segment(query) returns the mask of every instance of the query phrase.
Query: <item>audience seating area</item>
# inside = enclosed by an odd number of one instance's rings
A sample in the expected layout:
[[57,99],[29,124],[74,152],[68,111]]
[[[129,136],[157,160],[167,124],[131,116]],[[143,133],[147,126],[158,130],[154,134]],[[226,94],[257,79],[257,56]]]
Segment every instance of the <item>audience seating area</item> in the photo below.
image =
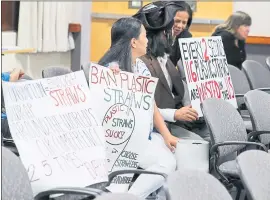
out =
[[[21,162],[15,145],[10,138],[3,138],[2,147],[2,198],[5,200],[19,199],[24,200],[42,200],[49,199],[49,196],[55,194],[65,194],[62,196],[51,198],[58,200],[65,199],[69,200],[73,199],[120,200],[140,200],[140,198],[124,193],[110,193],[106,190],[106,186],[109,186],[114,177],[120,174],[130,173],[143,174],[151,174],[154,176],[162,176],[167,180],[162,188],[154,194],[146,199],[189,200],[201,199],[208,200],[224,200],[237,199],[266,200],[270,200],[270,154],[268,154],[270,141],[270,94],[266,93],[270,91],[270,56],[266,61],[266,65],[250,60],[244,62],[242,71],[233,66],[228,66],[231,76],[237,99],[239,110],[235,109],[231,104],[223,100],[211,98],[204,101],[201,105],[205,120],[210,131],[211,140],[210,157],[210,165],[211,169],[209,174],[201,171],[181,170],[175,172],[167,176],[159,173],[141,170],[126,170],[113,172],[109,176],[109,182],[85,188],[57,188],[38,194],[34,197],[26,170]],[[71,70],[59,67],[50,67],[42,70],[42,77],[45,78],[63,75],[71,72]],[[89,71],[88,69],[89,63],[81,67],[87,78]],[[186,105],[190,104],[188,93],[185,98]],[[22,79],[27,80],[32,80],[26,74]],[[236,195],[233,194],[236,188]],[[185,88],[187,87],[184,81]]]

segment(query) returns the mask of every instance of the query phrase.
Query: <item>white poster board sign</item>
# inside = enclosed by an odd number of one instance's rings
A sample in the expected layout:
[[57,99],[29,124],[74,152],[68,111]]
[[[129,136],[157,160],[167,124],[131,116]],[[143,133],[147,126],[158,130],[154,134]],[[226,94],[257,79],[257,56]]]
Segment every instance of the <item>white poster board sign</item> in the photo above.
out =
[[228,64],[224,50],[222,40],[220,36],[213,37],[193,38],[185,38],[179,39],[179,43],[182,59],[184,69],[190,97],[192,106],[198,113],[200,118],[202,116],[202,112],[200,106],[203,101],[208,98],[216,98],[223,99],[229,102],[237,108],[237,104],[234,90],[232,82],[228,68]]
[[[157,82],[158,79],[149,77],[138,76],[131,73],[123,72],[115,74],[109,69],[92,63],[89,70],[89,85],[91,96],[93,96],[92,103],[94,111],[99,115],[99,119],[102,120],[102,124],[105,131],[105,135],[107,146],[108,168],[109,172],[126,169],[136,169],[139,165],[138,160],[147,147],[149,135],[151,131],[151,122],[153,115],[153,108],[154,94]],[[124,174],[116,177],[108,189],[114,192],[126,192],[130,183],[134,174]]]
[[3,89],[6,109],[10,130],[19,152],[22,161],[28,172],[29,178],[35,195],[42,191],[57,187],[83,187],[108,180],[108,175],[106,165],[106,157],[104,132],[100,122],[97,118],[92,109],[89,90],[83,71],[81,71],[57,77],[15,83],[9,82],[3,82]]

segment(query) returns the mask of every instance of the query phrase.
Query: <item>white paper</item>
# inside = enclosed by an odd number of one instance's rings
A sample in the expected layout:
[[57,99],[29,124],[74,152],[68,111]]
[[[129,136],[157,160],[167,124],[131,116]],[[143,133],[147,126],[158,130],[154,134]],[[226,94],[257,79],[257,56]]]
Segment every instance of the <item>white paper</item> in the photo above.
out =
[[42,191],[57,187],[83,187],[108,180],[106,164],[106,158],[104,132],[100,122],[94,113],[90,101],[91,97],[83,71],[79,71],[65,75],[51,78],[14,83],[10,82],[3,82],[3,88],[6,110],[11,133],[14,140],[19,151],[20,156],[24,165],[28,171],[29,178],[33,189],[34,195]]
[[[139,165],[138,161],[147,147],[149,135],[151,131],[151,121],[153,117],[153,105],[155,88],[158,80],[157,78],[137,76],[131,73],[121,72],[119,74],[115,74],[109,69],[95,64],[91,64],[89,72],[89,86],[92,99],[92,104],[95,105],[94,110],[99,116],[105,131],[105,137],[107,142],[108,172],[125,169],[136,169]],[[127,174],[121,176],[116,177],[111,185],[108,189],[114,192],[126,192],[133,175]]]
[[214,37],[192,38],[183,38],[179,39],[179,43],[182,59],[184,69],[190,97],[192,106],[198,113],[200,118],[202,116],[202,112],[200,106],[203,101],[208,98],[215,98],[224,99],[229,102],[235,107],[237,108],[237,104],[234,90],[232,82],[228,68],[228,64],[224,50],[222,40],[220,36],[216,36]]

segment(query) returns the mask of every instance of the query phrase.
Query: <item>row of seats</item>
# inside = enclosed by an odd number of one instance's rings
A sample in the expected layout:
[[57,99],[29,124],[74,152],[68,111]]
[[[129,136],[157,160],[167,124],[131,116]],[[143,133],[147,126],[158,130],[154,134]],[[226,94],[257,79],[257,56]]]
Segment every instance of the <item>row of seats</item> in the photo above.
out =
[[[270,105],[270,94],[259,90],[252,90],[245,94],[244,99],[248,109],[250,112],[252,122],[256,131],[250,132],[247,136],[246,126],[239,112],[227,101],[220,99],[206,99],[202,104],[202,109],[205,120],[209,128],[212,146],[210,150],[210,154],[212,159],[213,173],[218,178],[230,189],[231,187],[235,186],[238,190],[236,199],[239,199],[242,191],[243,187],[239,178],[239,171],[236,164],[236,160],[233,158],[240,153],[248,149],[258,148],[267,152],[270,141]],[[259,98],[260,103],[257,102]]]
[[[19,199],[26,200],[46,200],[50,199],[50,195],[57,194],[64,194],[64,195],[53,199],[59,200],[61,199],[70,200],[94,199],[97,200],[143,200],[130,194],[120,193],[110,193],[103,191],[106,189],[82,188],[56,188],[39,193],[34,198],[29,180],[28,175],[20,159],[7,149],[2,146],[2,159],[3,163],[2,170],[2,196],[3,200]],[[207,173],[200,171],[183,170],[174,172],[168,176],[164,175],[166,179],[163,189],[167,200],[185,200],[189,199],[214,200],[232,200],[232,198],[224,186],[213,176]],[[268,200],[270,196],[270,192],[269,188],[270,180],[270,154],[257,150],[250,150],[239,155],[236,160],[239,171],[239,175],[244,184],[249,196],[254,200]],[[109,176],[109,183],[116,174]]]
[[259,89],[265,91],[270,92],[270,66],[269,68],[265,66],[264,66],[257,62],[252,60],[246,60],[243,64],[243,69],[241,70],[231,65],[228,66],[229,71],[231,76],[236,96],[238,107],[245,122],[247,130],[250,131],[254,130],[253,126],[251,122],[249,114],[244,103],[244,94],[245,94],[249,91],[255,89]]
[[[264,130],[270,130],[269,124],[270,118],[269,114],[270,97],[267,93],[257,90],[251,90],[255,88],[250,87],[246,92],[238,93],[236,89],[235,76],[235,71],[242,76],[246,78],[248,84],[250,85],[244,66],[242,71],[232,66],[228,66],[230,71],[237,96],[241,96],[242,101],[250,112],[250,119],[253,126],[251,130],[258,131],[250,133],[247,137],[245,123],[243,127],[243,120],[235,108],[225,101],[216,99],[207,99],[202,105],[202,110],[203,110],[206,122],[210,130],[211,140],[214,145],[211,149],[210,153],[214,161],[212,165],[217,176],[228,187],[232,184],[237,186],[240,192],[243,188],[242,181],[239,179],[240,173],[237,167],[236,160],[223,161],[223,158],[232,153],[238,151],[245,151],[245,145],[250,144],[256,145],[267,152],[267,148],[263,144],[270,144],[270,136],[260,135],[267,132]],[[55,67],[56,68],[48,68],[42,71],[42,77],[45,78],[66,74],[72,72],[68,69]],[[250,68],[255,66],[253,61],[253,65],[246,65]],[[79,194],[79,193],[75,187],[75,194]],[[256,104],[259,100],[260,104]],[[178,181],[176,185],[179,185]],[[84,191],[79,190],[83,193]]]

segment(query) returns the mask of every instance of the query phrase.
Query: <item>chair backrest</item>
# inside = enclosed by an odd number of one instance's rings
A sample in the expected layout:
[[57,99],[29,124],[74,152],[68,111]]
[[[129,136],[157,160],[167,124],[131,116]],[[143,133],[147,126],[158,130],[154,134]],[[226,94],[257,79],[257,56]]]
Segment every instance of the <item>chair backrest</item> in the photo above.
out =
[[21,200],[25,199],[30,200],[34,199],[32,190],[26,169],[24,167],[19,157],[18,157],[13,153],[4,147],[2,147],[2,199],[4,200],[21,199]]
[[42,78],[48,78],[58,76],[64,75],[72,72],[71,69],[64,67],[60,67],[54,66],[56,67],[49,67],[42,70]]
[[134,195],[126,193],[105,193],[100,196],[98,196],[94,199],[97,200],[143,200],[143,198],[138,197]]
[[270,71],[270,57],[269,55],[266,59],[266,64]]
[[270,71],[259,63],[255,61],[251,60],[247,60],[241,65],[243,66],[243,70],[245,73],[248,79],[251,89],[265,88],[269,88],[270,86]]
[[81,68],[82,69],[84,73],[88,84],[89,84],[89,68],[91,65],[91,63],[86,63],[82,65]]
[[26,80],[32,80],[34,79],[26,74],[24,74],[21,78],[21,79]]
[[244,184],[250,196],[255,200],[269,200],[270,198],[270,154],[263,151],[255,150],[249,150],[240,154],[236,159],[240,173],[240,177]]
[[[210,98],[203,101],[202,106],[202,111],[206,122],[210,131],[211,140],[212,144],[228,141],[247,141],[247,135],[246,128],[244,122],[239,113],[233,105],[226,101],[221,99]],[[241,145],[231,145],[227,146],[223,146],[219,147],[219,152],[220,156],[225,156],[244,147]]]
[[166,185],[170,194],[171,200],[193,200],[197,199],[218,200],[232,200],[231,196],[223,185],[214,177],[206,172],[189,170],[182,170],[180,171],[176,171],[170,174],[169,175],[166,182]]
[[[232,81],[233,86],[235,91],[235,94],[244,94],[251,90],[250,89],[249,83],[247,78],[243,71],[242,71],[236,67],[231,65],[228,65],[228,67]],[[237,100],[238,106],[239,106],[244,103],[244,98],[242,97],[238,97]]]
[[183,82],[185,92],[183,97],[182,102],[183,106],[187,106],[192,104],[191,103],[189,92],[188,87],[185,81],[181,81]]
[[[270,94],[267,93],[259,90],[252,90],[245,94],[245,102],[250,114],[252,124],[255,131],[270,131]],[[270,134],[263,134],[258,137],[260,137],[260,141],[264,144],[269,144],[270,142]]]
[[177,65],[180,75],[181,76],[182,80],[186,81],[186,77],[183,64],[181,59],[179,59],[179,62],[178,60]]

